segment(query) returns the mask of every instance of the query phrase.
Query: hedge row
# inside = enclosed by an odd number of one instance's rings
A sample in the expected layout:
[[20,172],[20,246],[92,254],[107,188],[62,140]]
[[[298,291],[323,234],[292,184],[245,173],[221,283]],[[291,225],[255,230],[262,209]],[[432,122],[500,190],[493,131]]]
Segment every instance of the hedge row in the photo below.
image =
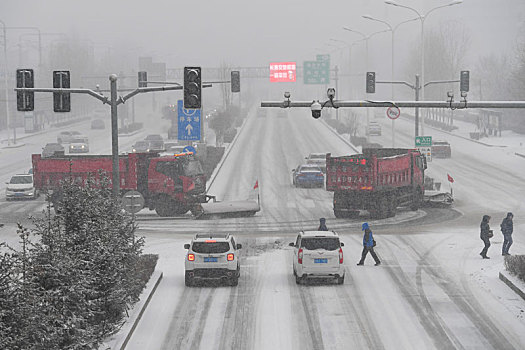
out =
[[511,256],[506,256],[505,259],[505,264],[506,270],[515,275],[524,282],[525,282],[525,255],[513,255]]

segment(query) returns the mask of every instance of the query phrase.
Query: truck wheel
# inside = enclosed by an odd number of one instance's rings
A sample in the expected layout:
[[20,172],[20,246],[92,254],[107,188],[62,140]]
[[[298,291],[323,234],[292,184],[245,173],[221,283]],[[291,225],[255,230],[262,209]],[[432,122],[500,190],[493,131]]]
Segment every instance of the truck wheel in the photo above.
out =
[[338,210],[335,210],[334,208],[334,216],[337,218],[344,218],[344,215],[342,211]]
[[342,276],[337,276],[337,284],[344,284],[344,275]]
[[422,200],[422,195],[420,191],[421,190],[416,190],[415,189],[413,197],[414,196],[410,209],[413,211],[417,211],[419,208],[421,204]]
[[303,281],[303,278],[298,276],[298,275],[295,276],[296,284],[300,285]]
[[229,282],[230,286],[237,286],[238,284],[238,279],[239,277],[237,276],[235,276],[231,278]]

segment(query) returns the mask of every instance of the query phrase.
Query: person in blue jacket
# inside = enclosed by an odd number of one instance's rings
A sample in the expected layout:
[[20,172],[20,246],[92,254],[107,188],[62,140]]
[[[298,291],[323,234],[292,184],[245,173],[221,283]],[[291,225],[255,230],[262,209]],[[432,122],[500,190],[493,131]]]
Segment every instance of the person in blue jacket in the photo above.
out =
[[500,226],[501,228],[502,233],[504,237],[504,240],[502,248],[502,254],[503,256],[507,255],[511,255],[509,253],[510,246],[511,246],[513,242],[512,238],[513,228],[513,214],[510,212],[508,212],[506,217],[503,220]]
[[328,231],[328,229],[325,222],[326,222],[326,219],[324,218],[320,218],[320,224],[318,228],[318,231]]
[[362,231],[364,231],[363,242],[363,249],[361,259],[357,265],[364,265],[364,261],[369,251],[375,261],[375,266],[377,266],[381,264],[380,260],[379,259],[374,251],[374,241],[372,232],[369,226],[366,222],[362,224]]

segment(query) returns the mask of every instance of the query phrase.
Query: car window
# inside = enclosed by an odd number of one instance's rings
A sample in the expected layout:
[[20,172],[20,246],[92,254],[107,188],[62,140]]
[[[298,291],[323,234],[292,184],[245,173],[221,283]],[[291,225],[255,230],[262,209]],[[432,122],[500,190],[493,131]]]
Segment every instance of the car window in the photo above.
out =
[[225,253],[229,251],[230,247],[229,242],[194,242],[192,246],[192,250],[197,253],[204,253],[202,254],[211,253]]
[[339,238],[325,237],[322,238],[318,237],[303,237],[301,243],[301,247],[310,250],[322,249],[329,250],[335,250],[339,249],[340,245]]
[[300,172],[321,172],[321,169],[319,167],[315,166],[303,166],[300,168]]
[[185,164],[184,163],[183,169],[184,167],[184,175],[187,176],[193,176],[200,175],[204,174],[200,161],[196,160],[190,160],[190,161]]
[[10,184],[31,184],[33,181],[32,176],[13,176],[10,181]]
[[322,160],[326,159],[326,156],[323,154],[318,154],[320,155],[314,154],[312,155],[310,155],[310,159],[322,159]]

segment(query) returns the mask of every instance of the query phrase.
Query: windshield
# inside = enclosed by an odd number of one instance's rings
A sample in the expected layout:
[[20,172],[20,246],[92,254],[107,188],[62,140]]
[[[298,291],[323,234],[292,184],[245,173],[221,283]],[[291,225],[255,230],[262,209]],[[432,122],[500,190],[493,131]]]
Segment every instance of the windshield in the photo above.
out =
[[339,249],[340,245],[339,238],[325,237],[303,237],[301,241],[301,247],[308,250],[314,250],[319,249],[330,250],[330,251]]
[[200,161],[196,160],[191,160],[184,164],[184,175],[187,176],[195,176],[202,175],[204,172],[201,165]]
[[225,253],[229,251],[230,250],[230,246],[229,242],[194,242],[192,246],[192,250],[197,253],[204,253],[202,254],[211,253]]
[[30,184],[34,181],[33,180],[32,176],[13,176],[10,181],[10,184]]

